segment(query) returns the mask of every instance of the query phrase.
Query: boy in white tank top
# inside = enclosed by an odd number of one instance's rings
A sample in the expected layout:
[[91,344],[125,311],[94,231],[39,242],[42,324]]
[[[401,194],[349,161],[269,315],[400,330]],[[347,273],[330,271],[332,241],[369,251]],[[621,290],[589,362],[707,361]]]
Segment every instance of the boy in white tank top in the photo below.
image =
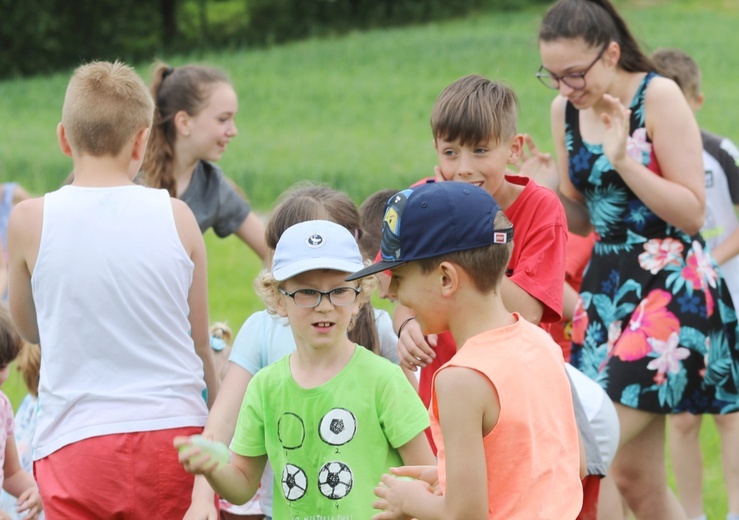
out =
[[12,211],[9,226],[10,309],[20,334],[28,341],[41,344],[42,364],[40,379],[38,424],[34,442],[34,468],[48,518],[109,518],[118,515],[134,518],[183,518],[194,481],[179,465],[170,445],[175,435],[199,433],[205,423],[208,408],[201,395],[207,386],[209,403],[216,397],[217,381],[208,333],[206,261],[204,243],[193,214],[183,202],[170,198],[166,192],[135,185],[133,180],[143,160],[154,108],[152,97],[135,71],[122,63],[94,62],[78,67],[69,82],[57,134],[62,153],[73,158],[74,182],[41,198],[26,200]]

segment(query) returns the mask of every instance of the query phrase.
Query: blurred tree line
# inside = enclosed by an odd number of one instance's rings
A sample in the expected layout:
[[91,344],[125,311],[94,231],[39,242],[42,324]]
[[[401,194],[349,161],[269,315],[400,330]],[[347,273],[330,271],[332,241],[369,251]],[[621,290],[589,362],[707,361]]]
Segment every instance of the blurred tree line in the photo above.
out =
[[158,56],[202,50],[227,49],[268,45],[314,36],[337,34],[351,30],[411,24],[467,14],[476,9],[511,9],[548,0],[0,0],[0,78],[43,74],[70,67],[94,59],[119,59],[129,62],[152,60]]

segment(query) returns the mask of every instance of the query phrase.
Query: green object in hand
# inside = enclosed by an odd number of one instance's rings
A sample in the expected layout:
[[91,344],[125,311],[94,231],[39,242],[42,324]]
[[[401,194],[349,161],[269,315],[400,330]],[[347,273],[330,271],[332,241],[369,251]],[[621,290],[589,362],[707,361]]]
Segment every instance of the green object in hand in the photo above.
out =
[[[194,435],[190,437],[192,445],[198,447],[202,453],[210,456],[212,460],[218,463],[218,468],[219,468],[229,463],[230,457],[230,450],[226,445],[220,442],[211,441],[199,435]],[[188,448],[188,445],[178,447],[180,451]]]

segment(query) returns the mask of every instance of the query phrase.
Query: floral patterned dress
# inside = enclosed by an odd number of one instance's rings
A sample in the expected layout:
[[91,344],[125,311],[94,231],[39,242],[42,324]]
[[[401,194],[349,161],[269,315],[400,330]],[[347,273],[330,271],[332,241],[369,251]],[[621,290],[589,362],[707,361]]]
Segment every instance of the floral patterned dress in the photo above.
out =
[[[687,411],[694,413],[726,413],[738,410],[739,352],[737,348],[737,318],[729,291],[700,234],[690,236],[663,221],[636,197],[603,154],[602,146],[583,142],[579,128],[579,112],[568,102],[566,110],[566,143],[569,159],[569,175],[574,185],[584,196],[596,235],[591,260],[584,276],[573,324],[572,364],[601,384],[614,402],[649,412],[665,414]],[[645,128],[644,100],[647,86],[655,75],[651,72],[643,80],[631,104],[631,129],[627,147],[628,154],[659,175],[660,170]]]

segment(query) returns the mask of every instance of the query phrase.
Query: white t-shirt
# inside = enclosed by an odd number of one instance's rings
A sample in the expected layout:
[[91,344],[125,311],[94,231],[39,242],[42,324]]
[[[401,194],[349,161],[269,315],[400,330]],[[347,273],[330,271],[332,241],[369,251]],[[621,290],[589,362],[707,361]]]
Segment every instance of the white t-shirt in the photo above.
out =
[[34,460],[38,460],[71,443],[97,436],[205,425],[208,410],[201,394],[205,387],[202,360],[196,355],[190,331],[188,298],[194,267],[179,238],[168,192],[137,186],[97,188],[67,186],[44,196],[42,231],[38,257],[31,280],[42,348],[37,423],[34,441]]
[[[702,130],[706,193],[706,209],[705,222],[701,232],[708,246],[713,249],[727,239],[739,226],[735,208],[739,203],[739,149],[729,140]],[[739,301],[739,256],[735,256],[725,262],[720,267],[736,306]]]

